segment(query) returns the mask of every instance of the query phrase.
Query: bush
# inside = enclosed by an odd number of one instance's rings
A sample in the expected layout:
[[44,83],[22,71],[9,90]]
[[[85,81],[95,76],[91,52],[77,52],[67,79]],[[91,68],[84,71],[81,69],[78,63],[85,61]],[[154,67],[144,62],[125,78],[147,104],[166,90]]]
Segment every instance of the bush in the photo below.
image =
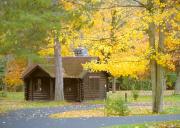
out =
[[7,97],[7,93],[3,91],[0,91],[0,97]]
[[137,90],[151,90],[152,86],[151,88],[151,84],[150,79],[142,79],[144,80],[140,79],[138,79],[140,80],[136,79],[128,77],[123,77],[121,88],[121,90],[132,90],[133,88]]
[[123,116],[128,114],[128,107],[125,101],[120,97],[119,96],[115,97],[108,96],[105,102],[105,112],[107,116]]
[[138,99],[139,95],[139,91],[137,90],[132,90],[133,99],[136,100]]

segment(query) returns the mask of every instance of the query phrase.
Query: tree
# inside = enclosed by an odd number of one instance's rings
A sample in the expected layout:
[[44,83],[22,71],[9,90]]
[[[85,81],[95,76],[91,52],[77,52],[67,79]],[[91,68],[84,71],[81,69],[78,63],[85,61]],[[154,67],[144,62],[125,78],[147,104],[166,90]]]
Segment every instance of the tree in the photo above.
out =
[[[59,41],[58,35],[55,31],[53,34],[54,34],[54,50],[55,66],[55,77],[56,75],[55,84],[55,100],[58,101],[63,101],[64,99],[64,92],[63,87],[64,89],[63,81],[63,77],[62,62],[61,49],[61,45]],[[52,0],[52,5],[53,3],[54,8],[57,8],[59,4],[58,1],[59,0]]]
[[16,91],[16,88],[21,85],[23,85],[23,82],[21,78],[22,74],[25,69],[27,65],[27,61],[25,59],[21,58],[16,58],[14,59],[9,61],[7,64],[6,70],[7,70],[3,80],[4,81],[4,85],[5,83],[9,89],[10,90]]
[[[54,3],[52,6],[51,0],[41,0],[37,1],[35,0],[31,1],[25,0],[13,0],[15,1],[7,0],[2,0],[0,3],[1,8],[0,11],[2,15],[1,16],[0,26],[2,28],[0,32],[2,39],[1,37],[0,45],[2,46],[0,50],[2,54],[16,54],[16,56],[20,50],[20,54],[21,56],[23,52],[26,56],[29,53],[31,53],[39,51],[42,46],[42,45],[46,45],[47,42],[45,40],[51,30],[52,31],[55,27],[56,29],[60,28],[61,24],[59,23],[60,19],[64,18],[67,16],[67,12],[61,6],[57,7],[58,6],[54,7]],[[57,34],[55,40],[57,40]],[[56,44],[60,43],[56,41]],[[17,53],[17,49],[19,49],[18,51]],[[56,65],[59,66],[60,68],[60,65]]]
[[[72,13],[70,13],[64,9],[64,7],[59,5],[55,7],[52,4],[52,0],[31,0],[33,1],[25,0],[13,0],[15,1],[7,0],[3,0],[1,1],[0,2],[0,13],[1,11],[0,19],[1,17],[0,26],[1,27],[0,34],[0,44],[1,48],[0,49],[0,53],[3,55],[13,54],[27,57],[27,55],[33,53],[37,53],[42,47],[47,45],[48,42],[45,40],[53,30],[59,30],[60,29],[62,24],[61,25],[60,21],[66,21],[68,16],[68,19],[71,19]],[[56,34],[56,38],[58,38],[57,36]],[[55,43],[58,44],[58,42]]]
[[[64,99],[64,91],[63,76],[62,59],[62,46],[61,48],[62,43],[59,42],[59,36],[62,35],[58,33],[62,31],[56,29],[52,31],[53,38],[54,50],[55,66],[56,77],[55,82],[55,100],[59,101],[63,101]],[[52,5],[53,3],[54,8],[57,8],[61,5],[59,4],[64,4],[65,7],[68,11],[69,9],[69,5],[68,8],[66,5],[67,3],[69,4],[69,2],[67,1],[60,1],[60,2],[57,0],[52,0]],[[61,24],[62,24],[65,22],[61,20]],[[73,5],[70,5],[70,8],[72,8]],[[73,27],[77,25],[76,24],[74,25],[73,26]],[[67,24],[64,25],[67,26]],[[63,37],[62,41],[64,39]],[[73,9],[70,9],[71,10]],[[55,14],[56,16],[56,13]]]
[[[136,20],[136,26],[139,26],[134,30],[144,30],[145,31],[143,40],[149,38],[149,48],[149,52],[145,58],[149,60],[150,59],[151,78],[153,97],[153,112],[157,112],[157,113],[162,111],[163,103],[163,90],[165,86],[165,68],[173,69],[174,71],[174,66],[172,62],[171,63],[172,57],[172,55],[168,53],[168,48],[165,44],[168,40],[169,35],[171,35],[175,29],[174,28],[178,29],[178,24],[174,22],[177,19],[173,18],[178,14],[178,3],[177,1],[163,0],[150,0],[144,1],[132,0],[137,4],[133,5],[125,5],[114,3],[110,3],[114,5],[104,7],[100,7],[100,9],[108,9],[120,7],[138,7],[142,8],[140,9],[135,8],[135,14],[130,22],[132,22],[134,18],[139,20]],[[106,68],[102,68],[101,66],[112,68],[114,72],[118,73],[118,69],[122,68],[122,66],[117,66],[120,61],[116,59],[116,61],[108,60],[108,61],[112,63],[112,66],[108,65],[106,65],[103,63],[97,63],[92,66],[92,62],[89,66],[88,64],[87,67],[91,67],[94,71],[99,70],[104,70],[108,71],[108,69]],[[125,66],[130,67],[134,64],[130,63],[132,65],[127,65]],[[130,75],[130,70],[126,72]],[[171,39],[177,38],[174,36]],[[105,46],[106,49],[108,49],[108,46]],[[120,54],[115,55],[120,56]],[[111,62],[116,62],[116,65],[115,63]],[[117,57],[113,56],[115,57],[113,59]]]
[[[79,29],[81,25],[81,17],[81,12],[86,9],[86,5],[76,5],[75,8],[68,2],[64,0],[60,1],[56,0],[31,0],[33,1],[25,0],[13,0],[15,1],[7,0],[0,0],[0,13],[1,11],[0,18],[1,18],[0,25],[1,28],[0,33],[0,54],[6,55],[13,54],[27,57],[28,55],[33,53],[37,53],[49,43],[47,38],[52,38],[54,43],[54,49],[57,72],[56,73],[56,83],[58,83],[55,96],[55,100],[63,100],[63,80],[62,78],[61,46],[60,42],[59,37],[62,31],[62,28],[67,26],[68,22],[72,24],[70,25]],[[60,86],[60,91],[58,90]]]

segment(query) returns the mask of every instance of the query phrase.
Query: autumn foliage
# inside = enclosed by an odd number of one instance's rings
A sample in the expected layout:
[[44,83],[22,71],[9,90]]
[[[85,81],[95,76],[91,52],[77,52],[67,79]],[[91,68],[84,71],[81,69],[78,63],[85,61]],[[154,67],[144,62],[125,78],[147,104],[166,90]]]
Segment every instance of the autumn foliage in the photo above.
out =
[[7,71],[5,75],[4,82],[8,87],[11,90],[16,90],[16,87],[22,85],[23,83],[22,79],[21,79],[23,71],[24,71],[27,65],[27,62],[23,59],[17,59],[10,61],[7,65],[7,69],[6,69]]

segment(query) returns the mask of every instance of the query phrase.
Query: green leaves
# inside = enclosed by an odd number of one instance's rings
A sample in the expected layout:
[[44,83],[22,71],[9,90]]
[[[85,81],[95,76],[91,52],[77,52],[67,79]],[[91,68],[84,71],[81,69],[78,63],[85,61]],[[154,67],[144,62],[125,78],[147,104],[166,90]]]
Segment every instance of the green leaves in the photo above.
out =
[[5,59],[4,58],[0,56],[0,89],[2,86],[3,81],[2,83],[5,73]]
[[116,96],[114,98],[111,94],[111,96],[108,96],[105,102],[105,111],[108,117],[109,116],[123,116],[128,114],[128,107],[124,100],[120,97]]
[[45,39],[48,35],[48,32],[55,28],[56,29],[60,29],[61,25],[61,19],[65,17],[66,15],[66,11],[64,11],[62,7],[58,8],[54,8],[51,3],[51,0],[30,0],[32,1],[26,0],[3,0],[1,1],[0,2],[0,29],[1,27],[0,34],[0,53],[4,54],[15,53],[15,54],[20,50],[35,51],[39,50],[40,46],[46,45],[46,43]]

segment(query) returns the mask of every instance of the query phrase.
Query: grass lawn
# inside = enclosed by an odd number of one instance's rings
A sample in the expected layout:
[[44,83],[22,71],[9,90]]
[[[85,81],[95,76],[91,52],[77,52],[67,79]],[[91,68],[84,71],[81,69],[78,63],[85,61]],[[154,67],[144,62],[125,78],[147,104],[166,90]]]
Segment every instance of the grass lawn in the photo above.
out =
[[[1,97],[0,95],[0,114],[13,110],[21,109],[26,108],[50,107],[54,107],[68,105],[72,105],[72,103],[66,102],[47,101],[25,101],[24,98],[24,93],[22,92],[8,92],[6,97]],[[146,114],[151,114],[151,107],[147,108],[145,107],[131,108],[133,107],[129,108],[131,110],[130,115],[139,115],[143,114],[148,115]],[[143,102],[151,102],[151,97],[149,96],[140,96],[137,101],[134,101],[132,97],[129,97],[128,102],[138,102],[136,103]],[[171,102],[173,103],[180,102],[180,95],[173,95],[171,96],[165,96],[165,102]],[[172,107],[170,108],[165,108],[164,114],[171,113],[180,113],[180,108],[178,107]],[[91,104],[104,104],[104,100],[95,100],[93,101],[88,101],[84,103]],[[118,94],[112,94],[115,96],[121,96]]]
[[[129,101],[127,102],[152,102],[152,96],[139,96],[137,100],[134,100],[132,96],[128,96],[127,100]],[[180,95],[172,95],[170,96],[164,96],[164,102],[180,102]],[[111,93],[107,94],[109,95],[113,95],[115,98],[116,96],[124,98],[124,92],[122,91],[123,92],[118,92],[113,94]]]
[[[105,112],[105,109],[103,108],[97,108],[99,109],[87,110],[80,110],[76,111],[76,110],[65,112],[58,113],[52,114],[48,117],[53,118],[69,118],[86,117],[108,117]],[[156,115],[152,113],[151,107],[129,107],[129,111],[127,115],[127,116],[140,115]],[[163,112],[159,114],[180,114],[180,108],[176,107],[169,107],[171,108],[167,107],[169,108],[165,108]]]
[[180,128],[180,121],[169,121],[171,122],[167,121],[169,122],[165,122],[153,123],[147,123],[141,124],[127,125],[121,125],[117,126],[105,127],[108,128]]
[[34,102],[29,101],[25,101],[24,98],[24,93],[22,92],[8,92],[6,97],[0,97],[0,114],[6,113],[6,112],[19,109],[27,108],[31,108],[48,107],[52,107],[59,106],[68,105],[71,103],[65,102],[67,101],[63,102],[49,101],[32,101]]
[[[128,102],[131,103],[146,102],[152,102],[152,97],[150,96],[139,96],[137,100],[134,100],[132,96],[129,96],[128,98]],[[180,104],[180,95],[173,95],[169,96],[164,96],[164,102],[167,103],[175,103],[179,102]],[[91,100],[93,101],[88,101],[88,103],[93,104],[103,104],[106,102],[103,100]],[[117,94],[111,94],[115,96],[119,96],[123,98],[125,98],[120,94],[121,95]]]
[[[102,108],[100,109],[89,110],[75,111],[70,111],[61,113],[57,113],[50,115],[50,118],[68,118],[85,117],[106,117],[105,110],[106,109]],[[168,106],[164,106],[164,111],[161,113],[159,114],[180,114],[180,108],[177,104],[176,106],[175,103],[180,102],[180,95],[174,95],[170,96],[165,96],[164,98],[166,103],[167,101],[169,104]],[[129,107],[128,105],[128,116],[137,115],[152,115],[152,107],[150,106],[134,106],[130,105]],[[136,103],[147,102],[151,102],[151,97],[149,96],[140,96],[138,100],[134,101],[132,97],[129,97],[132,99],[128,102],[131,103]],[[88,103],[95,104],[103,104],[106,102],[103,100],[96,100],[94,101],[88,101]],[[117,97],[121,96],[117,93],[115,94],[111,94],[113,97]],[[171,105],[172,102],[172,107]]]

